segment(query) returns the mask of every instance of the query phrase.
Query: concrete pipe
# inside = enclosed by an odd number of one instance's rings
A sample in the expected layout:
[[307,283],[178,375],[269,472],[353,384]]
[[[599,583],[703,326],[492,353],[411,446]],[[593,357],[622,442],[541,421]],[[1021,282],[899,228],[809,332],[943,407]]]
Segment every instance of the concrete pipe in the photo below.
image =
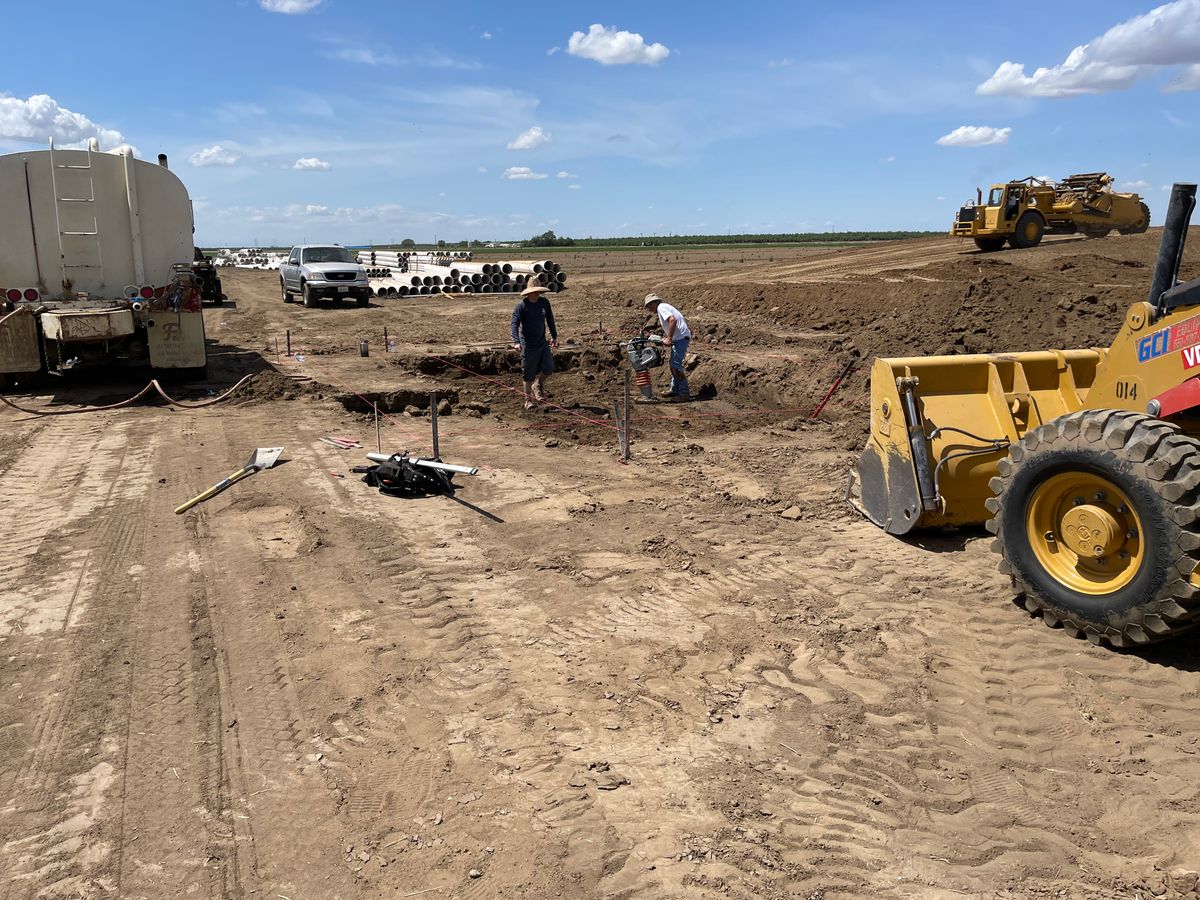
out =
[[430,295],[437,295],[442,293],[442,289],[439,285],[435,285],[430,288]]
[[554,274],[554,279],[558,284],[562,284],[566,282],[566,273],[557,270]]

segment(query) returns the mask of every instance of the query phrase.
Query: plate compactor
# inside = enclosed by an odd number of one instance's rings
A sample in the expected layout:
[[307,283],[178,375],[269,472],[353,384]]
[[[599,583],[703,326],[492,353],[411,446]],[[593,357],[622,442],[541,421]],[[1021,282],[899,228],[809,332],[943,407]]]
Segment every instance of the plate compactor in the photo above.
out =
[[657,335],[643,335],[633,338],[621,345],[625,351],[630,364],[634,372],[634,380],[640,392],[636,402],[643,403],[659,402],[653,393],[651,369],[662,367],[665,361],[663,338]]
[[1130,306],[1109,348],[1028,351],[1002,354],[876,359],[872,372],[869,440],[851,476],[846,495],[865,516],[891,534],[904,535],[915,529],[986,523],[1019,603],[1047,623],[1096,642],[1125,648],[1172,637],[1200,622],[1200,279],[1177,281],[1187,230],[1196,201],[1196,184],[1176,184],[1173,188],[1149,297]]

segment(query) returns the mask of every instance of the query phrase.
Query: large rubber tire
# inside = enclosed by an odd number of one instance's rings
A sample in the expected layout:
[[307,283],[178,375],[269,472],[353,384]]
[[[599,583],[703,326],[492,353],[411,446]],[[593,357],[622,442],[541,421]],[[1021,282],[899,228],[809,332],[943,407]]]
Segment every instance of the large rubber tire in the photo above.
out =
[[[1053,627],[1060,625],[1073,635],[1123,648],[1170,638],[1190,628],[1200,620],[1200,589],[1191,580],[1200,560],[1200,443],[1171,424],[1142,414],[1116,410],[1086,410],[1061,416],[1025,435],[998,465],[999,475],[989,483],[995,497],[986,503],[994,515],[986,527],[997,536],[992,548],[1001,555],[1000,571],[1010,575],[1018,603]],[[1117,535],[1123,549],[1100,562],[1086,560],[1091,570],[1114,564],[1113,590],[1100,581],[1092,592],[1078,590],[1052,571],[1037,554],[1068,552],[1058,560],[1070,560],[1069,535],[1059,531],[1054,540],[1045,540],[1036,523],[1037,502],[1063,478],[1101,480],[1114,488],[1104,502],[1120,502],[1115,511],[1131,530]],[[1076,571],[1083,571],[1086,562],[1079,556]],[[1101,493],[1085,501],[1100,503]]]
[[307,283],[301,281],[301,287],[302,303],[305,308],[314,308],[318,302],[317,298],[313,293]]
[[1126,228],[1119,229],[1119,233],[1123,235],[1141,234],[1147,231],[1149,226],[1150,212],[1146,203],[1140,203],[1141,217],[1136,223]]
[[973,240],[977,247],[984,252],[994,252],[1002,250],[1005,245],[1006,238],[1002,237],[978,237]]
[[1008,239],[1010,245],[1015,248],[1024,249],[1035,247],[1040,243],[1045,232],[1045,221],[1040,214],[1032,210],[1026,210],[1017,221],[1015,229]]
[[282,297],[284,303],[293,303],[293,294],[286,289],[286,284],[281,276],[280,285]]
[[1106,228],[1093,228],[1084,230],[1085,237],[1089,239],[1098,239],[1107,237],[1110,233],[1112,229]]

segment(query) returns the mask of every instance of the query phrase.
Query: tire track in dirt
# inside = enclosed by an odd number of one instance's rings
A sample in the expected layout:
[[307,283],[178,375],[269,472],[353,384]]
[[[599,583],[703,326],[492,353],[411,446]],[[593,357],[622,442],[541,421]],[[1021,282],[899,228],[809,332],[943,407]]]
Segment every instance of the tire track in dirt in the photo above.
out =
[[[100,434],[86,458],[76,454],[62,467],[44,465],[56,456],[51,446],[19,459],[3,481],[7,529],[19,535],[18,548],[2,576],[1,596],[18,598],[6,643],[20,647],[22,695],[4,713],[3,734],[21,763],[0,774],[0,791],[9,799],[0,829],[0,855],[10,895],[82,892],[117,883],[121,851],[119,790],[127,714],[120,692],[107,686],[129,684],[122,664],[129,644],[130,614],[136,589],[134,569],[143,532],[146,463],[155,449],[153,435],[134,444],[129,441],[130,417],[124,414],[95,422],[51,422],[28,447],[35,452],[42,441],[84,440],[90,434]],[[75,561],[74,579],[45,579],[42,559]],[[21,705],[21,699],[37,697],[36,711]],[[26,459],[42,466],[26,473],[20,470]],[[13,591],[13,578],[19,579],[23,590]]]
[[887,271],[918,268],[932,264],[951,261],[965,254],[978,254],[975,248],[959,240],[947,238],[928,241],[887,242],[881,246],[857,247],[830,254],[814,255],[814,258],[780,266],[762,265],[750,275],[743,271],[718,276],[707,280],[708,284],[734,283],[743,281],[804,283],[841,281],[850,278],[876,275]]
[[207,626],[207,600],[194,531],[172,513],[168,493],[180,490],[172,482],[172,462],[186,457],[202,436],[191,418],[179,429],[166,423],[156,468],[169,488],[155,487],[149,509],[148,533],[138,551],[139,612],[130,669],[128,737],[123,768],[121,893],[129,897],[181,896],[202,893],[216,897],[241,896],[231,821],[222,821],[228,810],[228,788],[220,773],[221,726],[211,629]]
[[[340,837],[333,819],[335,804],[317,754],[311,752],[318,730],[307,722],[292,673],[288,652],[275,615],[261,595],[291,581],[282,562],[241,528],[225,529],[222,524],[228,503],[255,504],[253,489],[201,506],[196,516],[199,558],[195,568],[204,582],[205,612],[211,625],[219,693],[222,782],[217,795],[227,797],[227,807],[213,812],[231,831],[221,836],[236,848],[237,887],[247,893],[266,890],[287,895],[326,896],[349,890],[351,881],[342,875],[336,854]],[[240,459],[258,439],[250,435],[242,416],[205,417],[210,460]],[[280,828],[281,822],[296,822],[297,828]],[[293,507],[283,507],[290,517],[298,511]],[[258,478],[283,475],[282,470]]]

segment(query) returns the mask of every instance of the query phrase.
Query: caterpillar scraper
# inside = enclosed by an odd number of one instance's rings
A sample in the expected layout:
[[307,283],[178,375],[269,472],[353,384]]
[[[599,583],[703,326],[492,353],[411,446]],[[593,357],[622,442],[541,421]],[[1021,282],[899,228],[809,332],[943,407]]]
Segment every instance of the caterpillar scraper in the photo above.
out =
[[1130,306],[1109,348],[1031,351],[999,354],[876,359],[872,371],[869,440],[851,475],[846,495],[860,512],[893,536],[920,529],[985,524],[1019,603],[1048,623],[1095,642],[1126,648],[1172,637],[1200,622],[1200,277],[1180,284],[1178,275],[1197,185],[1175,184],[1148,299]]
[[1149,228],[1150,210],[1138,194],[1112,191],[1113,176],[1101,172],[1072,175],[1055,184],[1033,177],[991,186],[985,204],[981,191],[977,191],[977,200],[960,208],[951,229],[951,235],[973,238],[977,247],[986,252],[1002,250],[1005,245],[1022,249],[1038,245],[1045,234],[1082,234],[1092,238],[1104,237],[1114,230],[1122,234],[1144,233]]

